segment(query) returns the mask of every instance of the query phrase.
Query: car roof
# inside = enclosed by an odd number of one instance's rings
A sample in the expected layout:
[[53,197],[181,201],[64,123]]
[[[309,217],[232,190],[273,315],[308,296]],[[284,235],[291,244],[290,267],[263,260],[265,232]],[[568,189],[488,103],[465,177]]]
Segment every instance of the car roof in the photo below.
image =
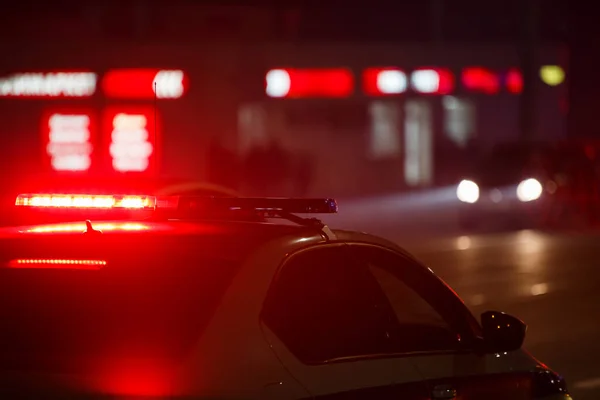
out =
[[312,243],[317,243],[325,241],[323,233],[313,227],[280,223],[217,221],[192,221],[170,220],[159,221],[139,220],[127,221],[92,221],[93,228],[103,232],[93,238],[82,234],[86,229],[86,222],[73,222],[0,228],[0,245],[1,257],[7,261],[20,257],[53,258],[56,253],[63,257],[85,257],[102,254],[106,257],[120,257],[129,254],[139,254],[142,258],[154,253],[157,257],[174,253],[180,256],[193,252],[195,256],[228,260],[234,262],[241,261],[264,245],[274,240],[281,240],[281,246],[288,252]]
[[[315,227],[286,223],[231,221],[208,221],[166,220],[162,221],[142,220],[124,220],[112,221],[92,221],[92,227],[96,230],[101,231],[103,237],[128,237],[132,238],[159,237],[171,237],[184,236],[198,238],[206,237],[215,240],[230,241],[235,247],[257,247],[271,240],[288,237],[291,242],[299,243],[297,238],[311,238],[310,243],[319,243],[327,240],[336,242],[365,243],[387,248],[414,259],[411,254],[406,251],[395,243],[383,238],[363,232],[349,230],[335,229],[331,230],[333,237],[327,238],[327,234]],[[76,237],[81,237],[86,228],[85,221],[6,227],[0,228],[0,241],[33,238],[51,238],[62,241],[60,238],[70,239]]]
[[[267,236],[271,238],[288,235],[314,235],[316,229],[298,225],[263,222],[225,221],[212,221],[208,220],[196,221],[179,220],[175,219],[169,220],[155,221],[149,220],[117,220],[93,221],[92,226],[95,230],[99,230],[105,235],[120,235],[125,233],[129,235],[146,235],[201,236],[205,235],[218,236],[234,235],[239,236]],[[0,239],[46,235],[81,235],[86,229],[86,224],[84,220],[74,222],[67,222],[7,227],[0,228]]]

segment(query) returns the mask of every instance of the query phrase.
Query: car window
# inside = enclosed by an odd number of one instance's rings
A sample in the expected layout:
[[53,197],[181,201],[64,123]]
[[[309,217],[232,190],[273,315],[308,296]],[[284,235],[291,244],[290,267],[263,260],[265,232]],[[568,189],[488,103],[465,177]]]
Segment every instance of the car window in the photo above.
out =
[[516,144],[495,147],[476,162],[472,172],[477,184],[484,187],[497,186],[514,185],[518,184],[520,180],[532,174],[537,175],[539,174],[544,175],[547,167],[549,151],[545,146],[529,146]]
[[441,281],[429,271],[407,258],[390,251],[371,246],[351,246],[353,257],[365,265],[376,279],[393,308],[399,326],[397,334],[393,339],[394,352],[449,351],[465,349],[469,342],[478,332],[478,324],[459,298]]
[[299,360],[306,363],[319,363],[338,358],[390,353],[391,339],[397,328],[393,310],[373,275],[363,266],[356,263],[348,257],[344,246],[335,246],[308,250],[292,256],[284,264],[272,286],[264,306],[262,317],[264,322]]
[[429,325],[447,329],[451,331],[449,324],[441,317],[437,311],[422,298],[412,289],[391,273],[386,270],[370,264],[370,270],[381,286],[392,306],[399,323],[405,325],[410,324]]

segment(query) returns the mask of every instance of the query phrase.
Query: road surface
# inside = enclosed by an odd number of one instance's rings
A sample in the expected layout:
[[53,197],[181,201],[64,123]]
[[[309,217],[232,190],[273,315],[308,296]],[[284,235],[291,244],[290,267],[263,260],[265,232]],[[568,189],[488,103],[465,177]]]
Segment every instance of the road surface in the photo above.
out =
[[600,332],[600,234],[552,234],[533,231],[521,231],[510,233],[469,236],[458,236],[439,239],[427,247],[423,243],[407,244],[408,248],[452,286],[477,316],[486,309],[504,311],[519,317],[529,325],[525,347],[542,361],[565,376],[573,393],[575,399],[600,399]]
[[600,337],[600,231],[543,232],[527,230],[512,232],[466,235],[458,230],[455,217],[456,205],[451,193],[442,191],[410,196],[391,196],[340,205],[340,214],[331,221],[332,225],[354,228],[379,234],[396,241],[415,254],[456,290],[477,317],[484,310],[504,311],[519,317],[530,326],[524,347],[549,366],[564,375],[576,400],[600,399]]

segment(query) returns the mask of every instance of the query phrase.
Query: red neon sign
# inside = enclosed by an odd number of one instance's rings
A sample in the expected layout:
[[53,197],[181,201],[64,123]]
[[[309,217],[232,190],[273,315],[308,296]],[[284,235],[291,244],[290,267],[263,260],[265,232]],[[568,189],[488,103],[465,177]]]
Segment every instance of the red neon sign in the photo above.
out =
[[93,142],[95,126],[90,112],[81,112],[67,111],[65,112],[52,112],[46,113],[42,120],[42,137],[43,149],[45,156],[49,161],[51,168],[56,171],[63,171],[80,172],[89,170],[92,163],[92,154],[94,149]]
[[411,87],[415,92],[425,94],[450,94],[454,89],[455,82],[452,72],[447,69],[441,68],[419,68],[412,72],[410,81]]
[[152,106],[146,107],[112,107],[105,111],[104,120],[105,136],[108,140],[108,152],[110,156],[112,168],[118,172],[150,172],[156,168],[156,149],[157,143],[155,125],[155,111]]
[[517,68],[512,68],[507,72],[506,79],[506,85],[507,89],[510,93],[517,94],[521,93],[523,89],[523,78],[521,72]]
[[469,90],[488,94],[495,94],[499,92],[501,84],[499,75],[491,70],[481,67],[471,67],[463,69],[462,73],[462,82],[464,87]]
[[405,92],[407,88],[407,78],[405,72],[397,68],[369,68],[364,71],[363,76],[363,89],[365,94],[373,96],[380,96],[400,94]]
[[0,97],[41,98],[71,98],[90,97],[95,93],[97,80],[97,75],[92,72],[31,72],[29,73],[18,73],[0,78]]
[[154,91],[156,86],[156,97],[160,99],[174,99],[181,98],[187,91],[189,85],[189,81],[184,71],[180,70],[146,69],[115,69],[107,72],[102,79],[102,88],[106,96],[111,98],[126,99],[150,99],[155,97]]
[[265,82],[265,92],[269,97],[278,98],[341,98],[350,96],[354,89],[354,78],[352,72],[345,68],[331,68],[329,69],[273,69],[267,72]]

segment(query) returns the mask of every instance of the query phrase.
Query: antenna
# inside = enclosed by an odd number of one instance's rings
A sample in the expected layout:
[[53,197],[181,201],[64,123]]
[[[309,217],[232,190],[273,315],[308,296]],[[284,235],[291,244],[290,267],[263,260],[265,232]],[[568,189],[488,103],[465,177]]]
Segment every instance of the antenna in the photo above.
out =
[[157,151],[158,153],[157,132],[157,82],[156,77],[153,83],[154,85],[154,136],[153,140],[154,146],[153,150],[154,154],[154,167],[155,169],[158,162],[158,156]]

